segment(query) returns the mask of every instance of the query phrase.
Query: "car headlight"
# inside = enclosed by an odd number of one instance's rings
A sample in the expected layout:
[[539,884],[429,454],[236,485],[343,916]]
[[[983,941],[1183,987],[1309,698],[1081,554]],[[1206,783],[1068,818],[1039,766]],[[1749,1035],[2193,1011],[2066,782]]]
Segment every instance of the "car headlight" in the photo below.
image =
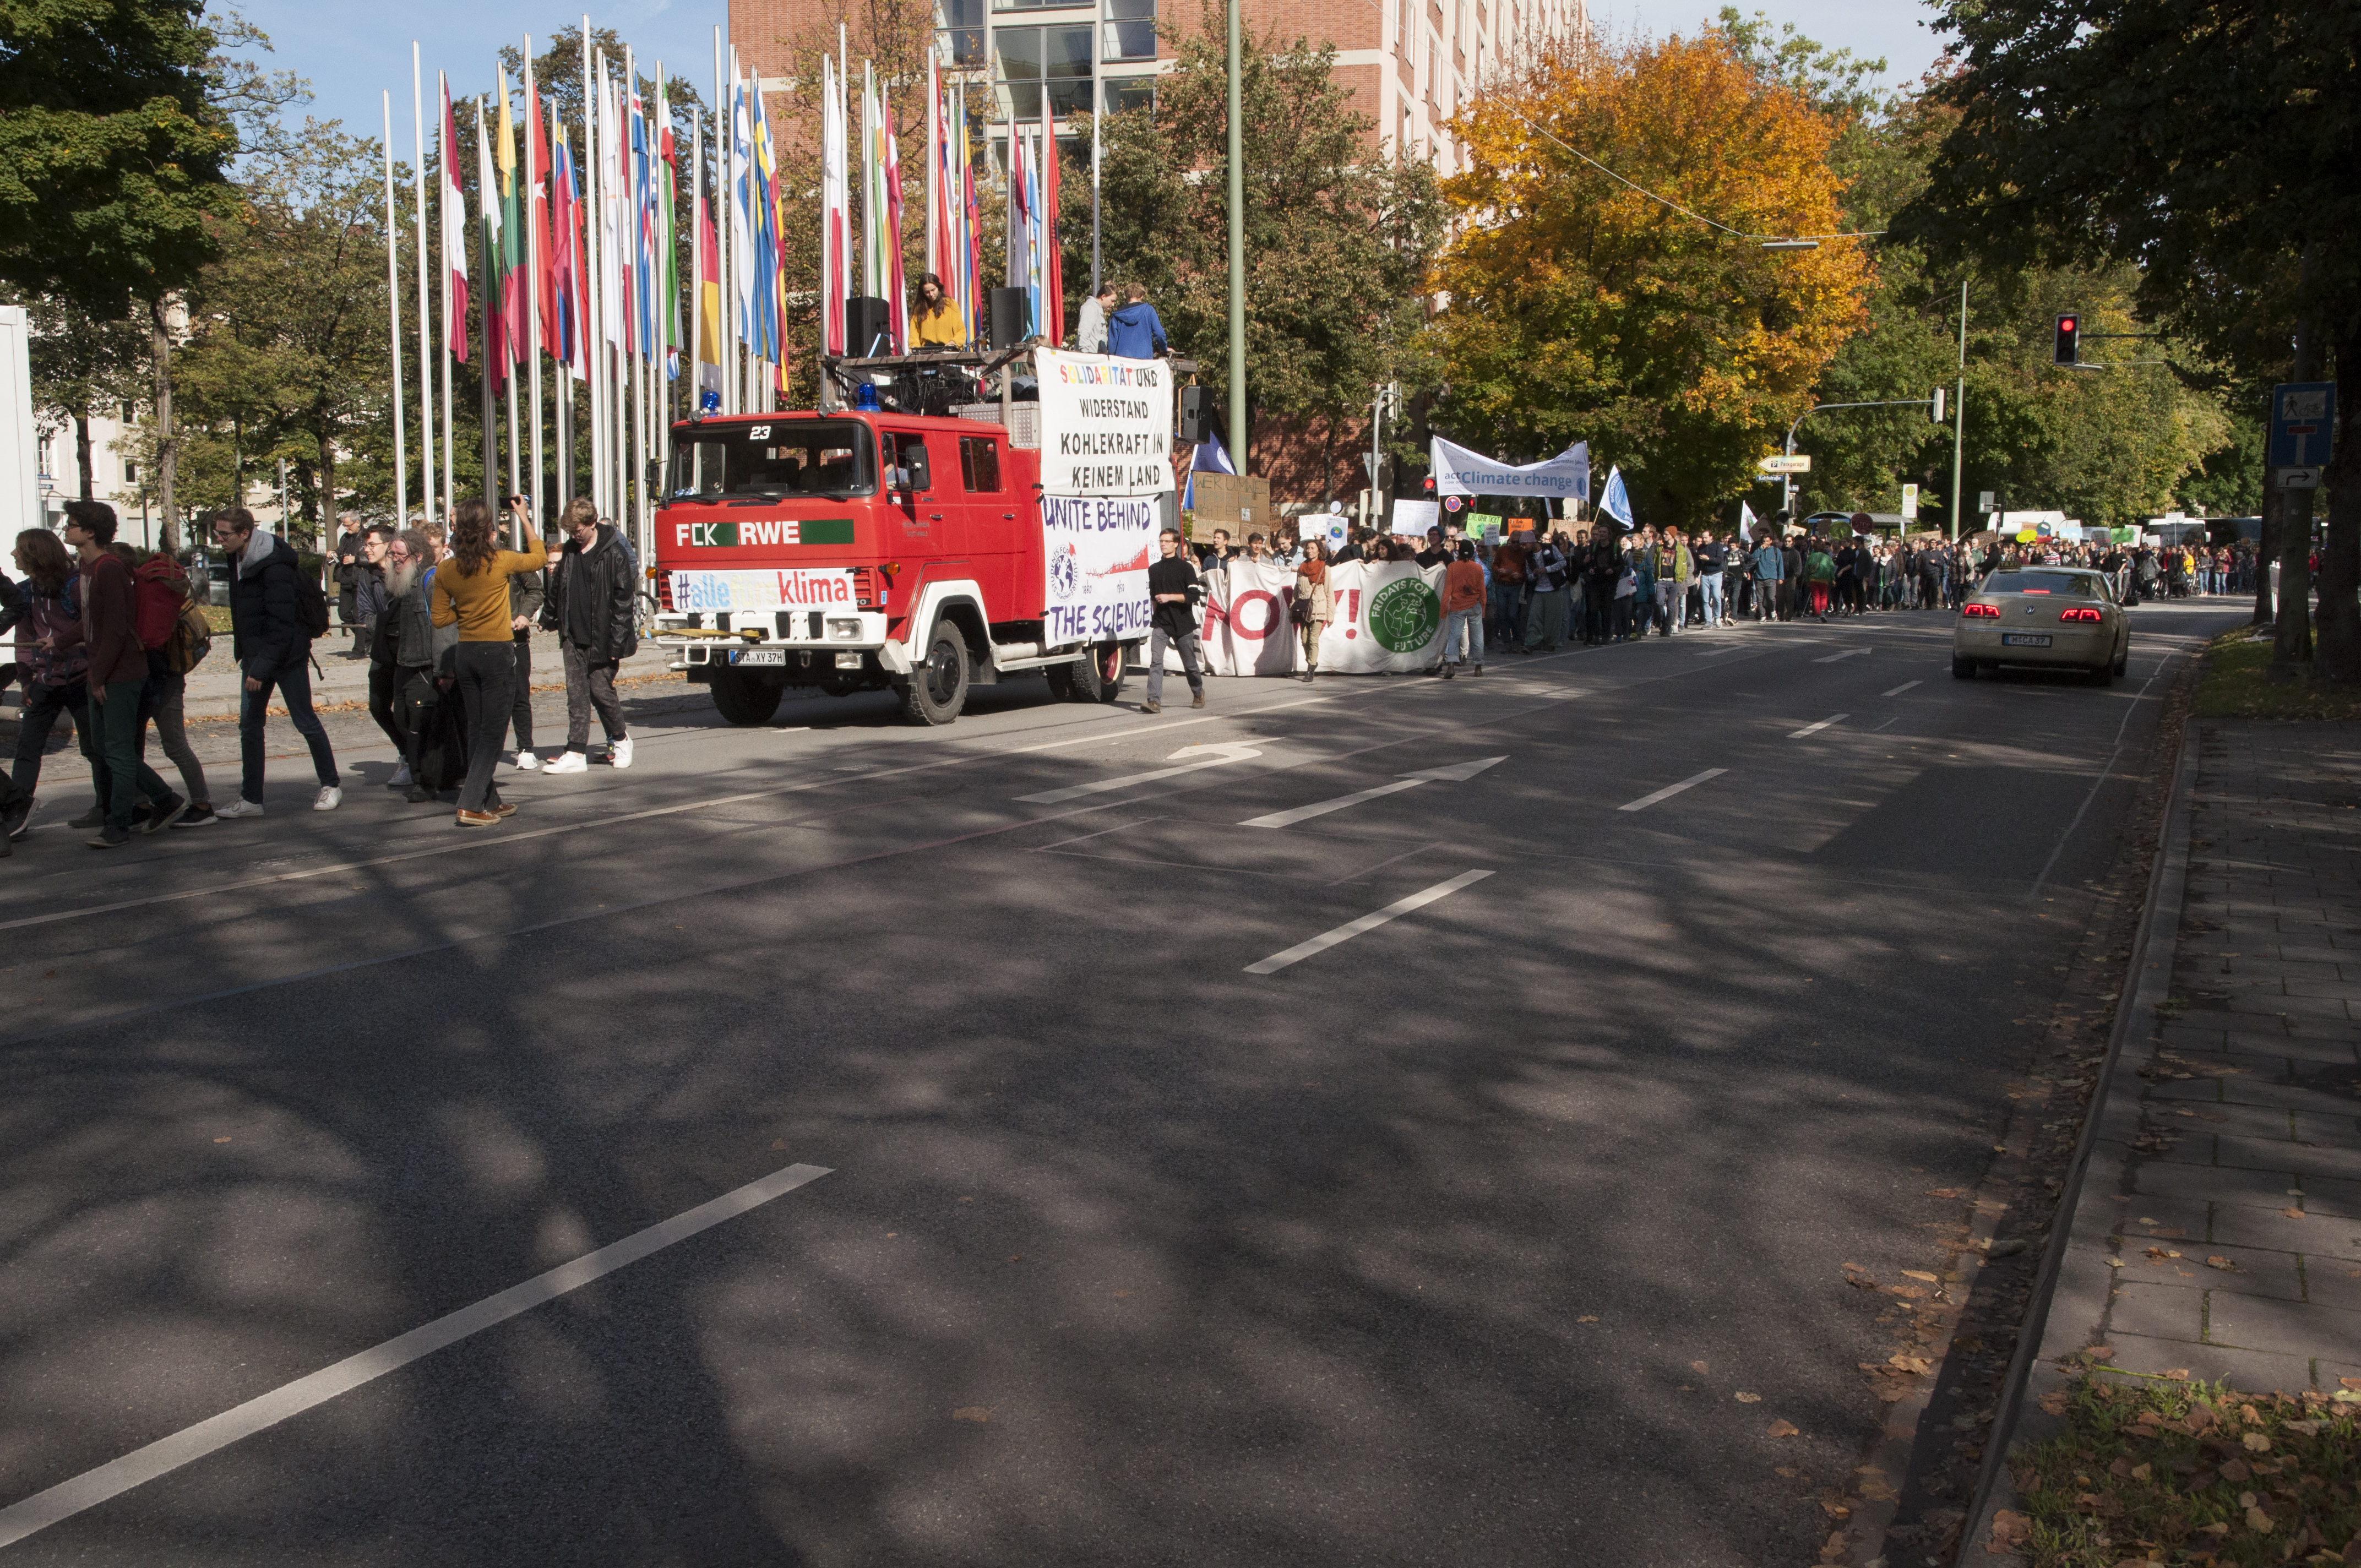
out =
[[827,621],[829,636],[832,640],[858,640],[861,630],[861,622],[856,619],[831,619]]

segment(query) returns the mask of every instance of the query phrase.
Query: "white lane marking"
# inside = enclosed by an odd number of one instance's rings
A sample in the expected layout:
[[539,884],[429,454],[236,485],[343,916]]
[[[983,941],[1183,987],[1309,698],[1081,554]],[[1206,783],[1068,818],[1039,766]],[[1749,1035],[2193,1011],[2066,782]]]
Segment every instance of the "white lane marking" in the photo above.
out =
[[1416,910],[1495,873],[1488,870],[1474,870],[1415,893],[1382,909],[1334,928],[1245,968],[1245,973],[1268,975],[1288,967]]
[[1893,697],[1923,684],[1922,680],[1915,679],[1880,694],[1883,697]]
[[1722,768],[1713,768],[1618,807],[1622,812],[1636,812],[1644,809],[1728,772]]
[[1807,737],[1848,718],[1850,714],[1840,713],[1829,718],[1808,725],[1790,733],[1788,738],[1793,739]]
[[1166,779],[1207,768],[1243,762],[1262,755],[1258,749],[1239,744],[1216,742],[1189,746],[1172,753],[1168,760],[1181,762],[1178,766],[1018,796],[1022,803],[1053,804]]
[[783,1168],[476,1303],[467,1306],[0,1509],[0,1548],[255,1434],[769,1201],[825,1175],[829,1168],[799,1163]]
[[1898,720],[1901,716],[1897,715],[1885,720],[1874,727],[1873,732],[1882,730]]
[[1239,826],[1278,828],[1433,782],[1465,782],[1490,767],[1507,760],[1504,755],[1403,774],[1395,782],[1332,799],[1244,820]]
[[1126,830],[1131,828],[1163,819],[1161,817],[1151,817],[1051,844],[1038,847],[1038,852],[1045,852],[1060,849],[1065,846]]
[[1861,647],[1812,660],[1816,663],[1832,663],[1851,657],[1868,654],[1872,651],[1867,647]]

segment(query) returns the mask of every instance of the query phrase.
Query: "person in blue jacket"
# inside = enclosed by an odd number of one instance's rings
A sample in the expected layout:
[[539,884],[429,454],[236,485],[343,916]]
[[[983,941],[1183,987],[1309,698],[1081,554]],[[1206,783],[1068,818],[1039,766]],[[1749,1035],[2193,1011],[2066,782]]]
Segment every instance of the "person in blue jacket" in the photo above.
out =
[[1110,356],[1143,359],[1157,357],[1169,352],[1169,344],[1158,313],[1147,301],[1145,286],[1135,281],[1128,286],[1128,302],[1107,318],[1106,351]]

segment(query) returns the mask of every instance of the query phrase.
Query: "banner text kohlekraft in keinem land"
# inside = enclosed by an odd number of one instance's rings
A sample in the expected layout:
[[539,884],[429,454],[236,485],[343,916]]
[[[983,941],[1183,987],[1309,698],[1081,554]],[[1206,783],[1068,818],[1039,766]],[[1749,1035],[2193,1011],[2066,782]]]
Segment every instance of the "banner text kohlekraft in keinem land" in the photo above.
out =
[[1164,494],[1175,488],[1171,465],[1172,389],[1169,364],[1159,360],[1137,360],[1037,349],[1041,485],[1045,496],[1137,497]]
[[1160,511],[1156,497],[1071,497],[1045,495],[1040,501],[1043,537],[1045,641],[1051,644],[1130,641],[1147,634],[1151,609],[1148,569],[1155,557]]

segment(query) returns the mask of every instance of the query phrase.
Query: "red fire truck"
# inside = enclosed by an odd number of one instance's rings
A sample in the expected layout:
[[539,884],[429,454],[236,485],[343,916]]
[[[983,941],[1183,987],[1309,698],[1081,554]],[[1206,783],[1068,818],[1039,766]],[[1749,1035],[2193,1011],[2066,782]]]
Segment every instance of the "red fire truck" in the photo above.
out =
[[673,650],[688,680],[710,685],[719,711],[734,725],[767,722],[788,687],[817,687],[831,695],[890,688],[912,721],[947,725],[960,715],[971,687],[1039,673],[1061,700],[1111,703],[1121,691],[1128,650],[1146,637],[1145,619],[1083,622],[1044,605],[1073,575],[1068,564],[1046,558],[1038,405],[1020,403],[979,408],[995,417],[906,414],[870,406],[712,417],[675,425],[672,474],[655,523],[658,645]]

